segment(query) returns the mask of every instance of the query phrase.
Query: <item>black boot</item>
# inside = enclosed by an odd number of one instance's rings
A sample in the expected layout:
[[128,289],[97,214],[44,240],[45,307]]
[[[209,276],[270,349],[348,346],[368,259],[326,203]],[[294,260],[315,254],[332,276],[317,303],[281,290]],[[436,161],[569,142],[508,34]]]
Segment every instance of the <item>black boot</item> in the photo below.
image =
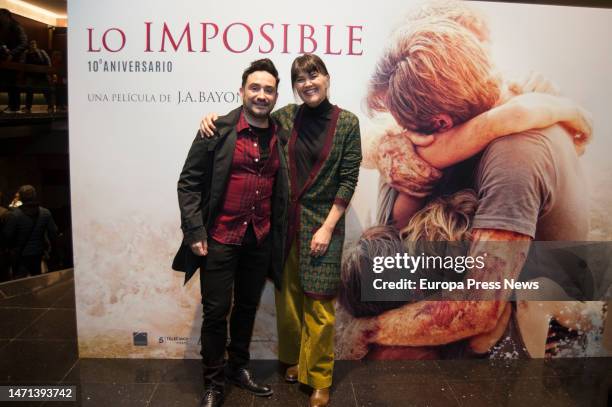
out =
[[227,377],[229,381],[241,388],[249,391],[258,396],[269,396],[273,394],[273,392],[270,386],[256,383],[253,379],[250,371],[245,368],[240,368],[230,372]]
[[204,395],[201,402],[200,407],[220,407],[223,403],[224,395],[222,389],[216,386],[207,386],[205,389]]

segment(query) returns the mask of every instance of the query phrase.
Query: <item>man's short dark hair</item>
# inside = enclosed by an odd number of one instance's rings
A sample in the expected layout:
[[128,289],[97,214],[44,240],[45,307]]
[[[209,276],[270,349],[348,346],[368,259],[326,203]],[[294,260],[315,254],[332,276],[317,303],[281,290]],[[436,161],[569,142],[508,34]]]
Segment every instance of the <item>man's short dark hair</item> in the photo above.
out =
[[24,185],[20,187],[18,191],[21,202],[25,205],[26,204],[36,204],[38,203],[36,190],[32,185]]
[[276,80],[276,85],[277,89],[280,81],[278,74],[278,72],[273,63],[270,59],[266,58],[253,61],[248,68],[245,69],[242,76],[242,87],[244,87],[247,81],[248,76],[254,72],[259,71],[264,71],[270,73]]
[[13,15],[12,14],[8,9],[4,8],[0,8],[0,16],[8,18],[10,20],[14,21]]

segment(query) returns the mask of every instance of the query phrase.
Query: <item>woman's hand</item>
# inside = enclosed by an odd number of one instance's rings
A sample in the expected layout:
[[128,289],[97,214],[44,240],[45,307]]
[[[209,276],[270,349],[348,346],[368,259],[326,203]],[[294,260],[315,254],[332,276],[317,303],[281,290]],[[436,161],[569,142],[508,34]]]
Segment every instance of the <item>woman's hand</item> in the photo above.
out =
[[214,134],[214,130],[216,130],[216,126],[214,125],[214,121],[218,120],[218,115],[215,113],[210,113],[201,119],[200,126],[200,134],[202,138],[206,137],[211,138]]
[[317,230],[313,237],[311,241],[310,247],[312,256],[317,257],[324,255],[328,248],[330,243],[333,231],[333,228],[329,228],[324,225]]

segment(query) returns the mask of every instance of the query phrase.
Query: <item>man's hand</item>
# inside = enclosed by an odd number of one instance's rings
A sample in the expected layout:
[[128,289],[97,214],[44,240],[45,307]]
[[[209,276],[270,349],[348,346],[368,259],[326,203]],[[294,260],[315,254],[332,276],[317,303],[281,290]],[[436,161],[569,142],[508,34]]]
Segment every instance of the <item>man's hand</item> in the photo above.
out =
[[190,246],[193,253],[197,256],[206,256],[208,253],[208,248],[207,241],[200,241],[195,243],[194,243]]
[[214,121],[218,120],[218,115],[215,113],[210,113],[201,119],[200,128],[200,135],[202,138],[206,137],[211,138],[214,134],[214,130],[216,130],[216,126],[214,125]]
[[574,146],[578,155],[580,156],[585,153],[586,145],[592,140],[593,130],[593,117],[590,112],[577,105],[575,107],[576,113],[575,117],[569,121],[560,123],[573,137]]
[[440,171],[430,165],[415,152],[415,145],[424,146],[433,143],[433,136],[421,135],[408,131],[404,131],[398,134],[389,132],[382,136],[379,142],[376,160],[379,171],[384,181],[400,192],[419,197],[427,196],[437,181],[442,175]]
[[[561,123],[572,136],[576,151],[579,156],[583,154],[586,146],[592,138],[593,126],[593,119],[591,113],[569,100],[562,99],[567,105],[568,110],[571,114],[568,120],[561,120]],[[533,93],[542,93],[560,97],[562,94],[559,87],[553,82],[540,73],[536,72],[532,72],[528,75],[520,80],[509,82],[508,89],[517,95]],[[533,128],[539,128],[542,126],[537,126]]]

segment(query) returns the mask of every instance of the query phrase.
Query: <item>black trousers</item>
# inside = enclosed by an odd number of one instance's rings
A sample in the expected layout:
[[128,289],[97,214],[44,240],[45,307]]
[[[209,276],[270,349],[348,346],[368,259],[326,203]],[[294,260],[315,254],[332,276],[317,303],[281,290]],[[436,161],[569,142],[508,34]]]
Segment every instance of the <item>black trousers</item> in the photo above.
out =
[[20,104],[20,93],[19,89],[17,85],[17,71],[0,70],[0,85],[7,91],[8,95],[8,108],[15,111],[19,110]]
[[271,256],[271,243],[268,235],[258,246],[252,225],[248,226],[242,245],[230,245],[222,244],[212,239],[208,239],[208,254],[204,260],[200,275],[203,310],[203,321],[201,335],[201,350],[205,385],[223,386],[225,381],[224,373],[227,338],[227,317],[232,309],[229,324],[230,341],[227,347],[229,369],[245,368],[250,358],[249,350],[256,313],[265,283]]
[[32,276],[41,275],[41,267],[42,255],[35,255],[33,256],[21,256],[13,266],[13,274],[12,278],[15,279],[27,277],[28,275]]
[[11,279],[10,256],[8,250],[0,247],[0,282],[7,281]]
[[[27,109],[32,109],[34,90],[30,88],[26,90],[26,94],[25,107]],[[48,107],[50,108],[53,107],[53,103],[51,95],[51,91],[47,89],[46,89],[39,91],[43,94]]]

